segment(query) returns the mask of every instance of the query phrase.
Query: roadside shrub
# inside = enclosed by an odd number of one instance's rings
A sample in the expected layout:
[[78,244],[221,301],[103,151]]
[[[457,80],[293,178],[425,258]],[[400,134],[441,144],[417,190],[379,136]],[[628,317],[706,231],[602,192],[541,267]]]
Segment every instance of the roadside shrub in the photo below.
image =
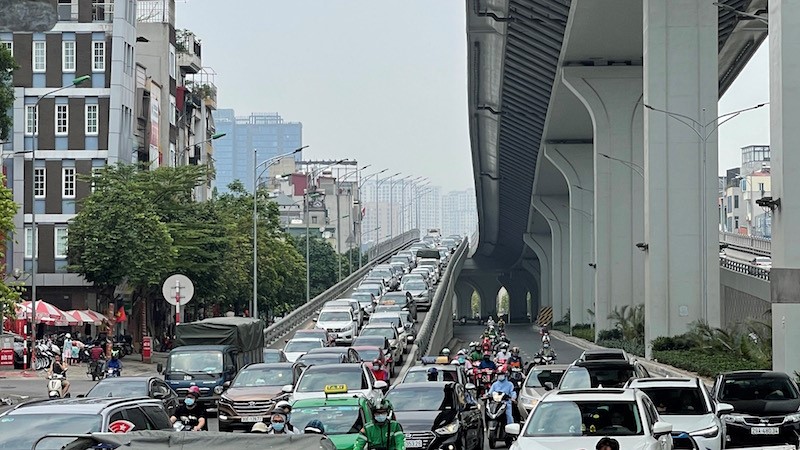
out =
[[572,335],[579,338],[589,341],[594,342],[595,335],[594,327],[589,324],[576,324],[572,329]]
[[740,357],[734,354],[722,352],[717,352],[710,354],[697,349],[692,350],[678,350],[654,351],[653,355],[655,359],[662,363],[693,372],[701,376],[714,377],[720,373],[725,372],[739,370],[750,370],[769,369],[769,365]]
[[604,347],[622,349],[630,354],[638,356],[644,356],[645,350],[643,342],[634,341],[630,341],[622,339],[608,339],[602,340],[598,339],[597,344]]
[[614,328],[616,329],[598,331],[598,340],[622,340],[623,338],[622,330]]
[[687,350],[694,348],[696,346],[693,340],[685,334],[672,337],[658,337],[652,341],[653,351]]

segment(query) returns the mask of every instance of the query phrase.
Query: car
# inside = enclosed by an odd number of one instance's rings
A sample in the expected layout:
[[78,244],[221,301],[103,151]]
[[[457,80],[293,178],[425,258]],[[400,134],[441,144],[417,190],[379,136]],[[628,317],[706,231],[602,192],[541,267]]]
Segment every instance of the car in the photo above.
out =
[[439,259],[429,258],[424,258],[419,260],[418,267],[423,267],[421,268],[430,267],[432,270],[432,275],[434,279],[434,283],[438,282],[440,275],[440,263]]
[[635,389],[601,389],[551,391],[544,395],[521,427],[519,423],[505,425],[506,433],[517,437],[510,450],[549,449],[586,449],[595,448],[598,441],[605,436],[618,440],[620,449],[657,450],[672,449],[672,425],[662,419],[645,393]]
[[[364,345],[354,346],[352,347],[358,351],[362,362],[367,365],[376,377],[376,379],[386,381],[388,385],[389,381],[388,377],[392,374],[393,368],[390,367],[390,360],[382,347],[373,345],[372,346]],[[385,379],[378,374],[382,372],[386,376]]]
[[384,295],[379,304],[398,304],[410,312],[413,318],[416,318],[418,313],[416,304],[413,297],[407,292],[398,291],[396,292],[390,292]]
[[366,319],[364,313],[363,309],[360,304],[358,300],[353,299],[349,298],[341,298],[334,300],[328,301],[323,305],[323,309],[329,308],[344,307],[349,307],[352,311],[353,316],[356,318],[359,329],[363,325]]
[[368,292],[372,294],[375,298],[375,303],[379,302],[385,292],[385,289],[381,281],[377,280],[366,280],[361,282],[355,291],[360,292]]
[[454,252],[458,245],[458,244],[455,239],[451,238],[452,237],[448,237],[441,240],[440,244],[448,249],[451,253]]
[[376,380],[373,373],[363,363],[353,363],[322,365],[315,365],[307,368],[301,376],[295,387],[287,385],[284,392],[291,393],[291,399],[294,401],[311,398],[326,398],[325,387],[331,385],[344,385],[348,387],[350,395],[362,395],[371,400],[383,397],[383,390],[389,385],[385,382]]
[[416,333],[408,311],[402,310],[394,312],[384,312],[374,313],[369,322],[369,325],[380,324],[392,324],[396,329],[399,336],[399,340],[405,342],[403,349],[404,353],[407,354],[414,342]]
[[348,296],[358,301],[365,316],[368,317],[374,311],[374,307],[377,302],[376,298],[374,293],[367,291],[363,291],[356,289]]
[[699,378],[642,378],[629,381],[625,387],[638,389],[646,393],[655,406],[662,418],[673,425],[673,433],[682,432],[688,433],[697,443],[700,448],[706,450],[721,450],[725,442],[725,427],[718,414],[726,414],[733,411],[733,406],[725,403],[715,404]]
[[608,360],[617,360],[628,361],[632,359],[625,350],[610,348],[606,348],[604,349],[588,350],[584,351],[578,359],[578,361]]
[[428,371],[431,368],[437,368],[437,381],[453,381],[458,383],[470,391],[474,389],[474,385],[469,382],[468,378],[463,366],[451,364],[438,364],[425,363],[410,367],[403,377],[398,383],[414,383],[427,381]]
[[271,416],[271,412],[279,397],[283,395],[283,388],[288,384],[294,385],[302,372],[302,365],[283,363],[256,363],[245,366],[237,375],[220,397],[218,408],[219,430],[225,432],[236,430],[242,430],[249,431],[253,424],[257,422],[268,422]]
[[23,369],[24,366],[26,342],[24,337],[15,333],[1,332],[3,338],[10,336],[13,340],[13,361],[14,369]]
[[336,308],[323,309],[317,318],[313,319],[315,322],[315,328],[325,329],[329,333],[334,334],[336,344],[351,344],[354,338],[358,333],[357,318],[354,318],[352,311],[350,307]]
[[411,275],[420,275],[425,277],[426,282],[431,286],[437,285],[437,280],[435,279],[433,267],[429,266],[425,266],[423,267],[419,266],[411,271]]
[[[147,398],[128,398],[107,397],[103,398],[72,398],[49,400],[38,400],[21,403],[6,411],[0,415],[0,449],[30,449],[36,440],[48,434],[81,434],[103,432],[124,432],[132,430],[172,430],[172,425],[161,401]],[[75,438],[50,438],[38,444],[37,449],[60,449]]]
[[335,364],[348,362],[346,353],[328,353],[310,354],[306,353],[298,358],[296,362],[306,367],[313,365],[326,364]]
[[407,255],[403,255],[397,254],[391,257],[389,261],[390,264],[394,264],[398,263],[403,265],[404,273],[408,273],[411,269],[411,258]]
[[322,339],[326,344],[326,346],[335,345],[335,337],[330,334],[326,330],[318,328],[313,328],[311,329],[300,329],[295,332],[293,338],[315,338]]
[[405,310],[404,311],[401,305],[393,304],[384,304],[376,305],[375,309],[375,313],[388,312],[398,312],[403,311],[407,313],[409,312]]
[[322,339],[316,338],[294,338],[287,341],[284,347],[284,352],[289,362],[296,362],[297,358],[314,348],[321,348],[326,346]]
[[325,434],[338,449],[352,449],[359,434],[364,425],[372,420],[372,412],[368,401],[365,397],[348,395],[348,386],[326,386],[324,398],[314,398],[295,401],[292,405],[292,422],[301,428],[314,419],[321,421],[325,428]]
[[406,448],[426,450],[456,448],[466,450],[479,450],[483,448],[484,429],[482,412],[474,400],[469,400],[463,385],[453,382],[421,382],[397,384],[387,392],[386,397],[393,404],[393,412],[397,420],[403,427]]
[[134,398],[147,397],[161,401],[167,413],[171,415],[179,405],[181,401],[175,391],[161,378],[154,376],[147,376],[143,377],[114,377],[102,379],[87,392],[85,397],[92,398],[119,397],[117,398]]
[[429,282],[427,274],[428,274],[428,269],[420,269],[420,272],[414,273],[409,273],[405,275],[401,281],[401,285],[399,290],[403,291],[407,290],[404,285],[413,281],[420,281],[425,283],[427,289],[431,289],[432,284]]
[[289,362],[285,354],[282,349],[278,349],[264,348],[263,351],[263,362],[268,363]]
[[394,325],[386,323],[377,323],[373,324],[368,324],[362,331],[360,336],[376,336],[388,338],[391,348],[391,354],[395,364],[402,364],[405,351],[406,343],[405,339],[402,339]]
[[521,418],[525,419],[540,400],[545,393],[554,389],[559,383],[568,365],[541,365],[532,367],[527,376],[518,395],[517,405]]
[[357,351],[350,347],[324,347],[310,350],[306,355],[336,354],[340,354],[345,356],[345,362],[352,363],[356,363],[361,361],[360,356]]
[[726,448],[788,444],[796,446],[800,445],[797,438],[800,434],[800,393],[794,379],[785,373],[769,371],[737,371],[717,375],[710,395],[719,404],[724,403],[732,406],[732,410],[720,415],[725,424],[727,444]]
[[377,278],[382,279],[384,284],[389,291],[396,290],[399,286],[399,279],[391,268],[391,266],[385,265],[378,265],[373,268],[370,272],[368,276],[369,279],[373,279]]
[[564,373],[558,386],[558,390],[571,389],[581,389],[602,387],[607,388],[622,387],[632,378],[649,378],[650,376],[646,369],[636,361],[610,360],[594,360],[590,361],[575,361]]
[[398,256],[403,256],[407,258],[409,262],[409,271],[414,269],[416,266],[416,260],[415,256],[413,252],[409,250],[402,250],[404,251],[400,251],[395,255]]
[[427,312],[430,308],[433,294],[427,283],[421,278],[416,277],[409,280],[405,280],[401,287],[401,291],[404,291],[412,296],[417,307]]
[[769,271],[771,268],[771,257],[758,256],[751,259],[751,265],[764,270]]
[[394,352],[388,338],[381,336],[359,336],[354,341],[352,347],[355,348],[365,346],[373,347],[372,346],[380,348],[385,356],[385,364],[389,372],[390,376],[394,376],[396,372],[396,365],[397,363],[393,356]]
[[400,262],[391,262],[390,265],[392,268],[394,272],[396,277],[398,277],[398,280],[401,280],[403,274],[407,273],[406,272],[407,267],[408,267],[406,263]]

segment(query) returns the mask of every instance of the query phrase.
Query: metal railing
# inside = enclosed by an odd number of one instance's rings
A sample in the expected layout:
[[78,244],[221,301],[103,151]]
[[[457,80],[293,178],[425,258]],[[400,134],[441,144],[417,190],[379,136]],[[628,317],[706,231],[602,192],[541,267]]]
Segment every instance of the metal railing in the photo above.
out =
[[373,258],[363,267],[312,299],[307,303],[299,307],[278,322],[266,328],[264,332],[265,346],[268,346],[284,338],[287,334],[308,321],[324,303],[337,298],[351,288],[358,282],[376,265],[391,257],[398,251],[419,240],[420,235],[418,230],[410,230],[390,240],[382,242],[376,245],[372,254],[378,256]]
[[722,243],[727,244],[729,248],[743,251],[757,255],[766,256],[771,256],[771,240],[766,238],[752,236],[735,233],[725,232],[719,232],[719,242]]
[[459,273],[468,254],[469,246],[469,239],[465,238],[454,253],[441,279],[439,286],[436,291],[429,310],[416,336],[416,344],[418,348],[418,353],[417,357],[429,354],[432,343],[437,343],[435,338],[441,333],[442,322],[445,321],[452,326],[452,319],[449,315],[446,317],[442,317],[445,312],[451,313],[453,308],[447,308],[445,302],[451,300],[456,280],[454,275]]
[[733,271],[769,281],[770,279],[770,271],[766,269],[747,263],[729,259],[730,258],[720,258],[720,267]]

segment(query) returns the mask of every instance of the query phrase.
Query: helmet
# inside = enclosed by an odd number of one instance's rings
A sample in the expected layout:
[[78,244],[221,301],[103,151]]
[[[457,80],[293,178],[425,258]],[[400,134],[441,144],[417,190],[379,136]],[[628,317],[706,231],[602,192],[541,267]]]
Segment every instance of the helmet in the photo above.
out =
[[428,381],[437,381],[438,377],[438,371],[439,370],[434,367],[432,367],[427,370],[427,377]]
[[[112,358],[117,358],[119,355],[119,350],[112,350]],[[192,386],[195,387],[196,389],[196,386]],[[199,387],[198,390],[199,392]]]
[[67,339],[71,339],[71,335],[70,333],[66,333],[65,338]]
[[388,399],[382,398],[378,399],[375,399],[371,404],[373,411],[392,411],[393,407],[392,403]]
[[312,419],[312,420],[308,422],[304,429],[304,433],[309,434],[324,434],[325,432],[324,425],[320,420],[316,419]]
[[507,373],[507,368],[504,366],[502,366],[498,368],[497,373],[499,375],[503,374],[504,375],[508,374]]
[[500,344],[500,348],[503,349],[508,349],[509,346],[508,343],[503,342],[503,343]]
[[520,351],[519,347],[516,346],[511,349],[513,350],[511,350],[514,355],[518,355]]
[[446,356],[450,354],[450,349],[446,347],[442,349],[441,354]]
[[190,394],[199,397],[201,394],[200,388],[197,386],[190,386],[188,389],[187,395]]
[[549,342],[544,342],[543,344],[543,348],[547,349],[547,348],[551,347],[550,346]]
[[461,365],[461,362],[457,359],[455,359],[449,364],[454,365]]
[[269,429],[266,423],[262,422],[258,422],[253,425],[251,429],[251,433],[266,433],[270,430]]
[[466,354],[466,350],[464,349],[460,349],[459,351],[458,349],[457,355],[464,355]]
[[487,360],[491,358],[491,354],[488,352],[484,352],[483,357],[483,359]]
[[275,405],[275,408],[279,408],[283,409],[286,408],[291,409],[291,405],[288,401],[284,400],[280,401]]

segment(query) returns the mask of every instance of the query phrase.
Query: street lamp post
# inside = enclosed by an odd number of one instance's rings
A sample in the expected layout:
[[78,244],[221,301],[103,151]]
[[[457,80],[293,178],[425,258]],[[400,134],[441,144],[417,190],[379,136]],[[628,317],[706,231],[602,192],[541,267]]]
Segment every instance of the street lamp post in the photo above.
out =
[[[400,174],[400,172],[391,175],[387,177],[381,181],[376,180],[376,217],[378,221],[378,227],[380,227],[381,218],[379,212],[380,189],[380,185],[388,180],[390,183],[390,196],[391,194],[391,182],[392,178]],[[380,236],[376,230],[376,246],[380,240]],[[390,202],[391,204],[391,197]]]
[[30,345],[30,357],[31,361],[30,368],[35,357],[34,346],[35,341],[37,282],[36,278],[38,266],[38,238],[36,217],[35,192],[35,184],[36,152],[38,144],[38,107],[41,101],[47,97],[63,90],[75,87],[91,79],[90,75],[84,75],[74,79],[70,84],[50,91],[39,97],[34,105],[33,134],[31,156],[32,171],[31,188],[31,223],[32,253],[31,257],[32,261],[31,280],[31,322]]
[[226,136],[226,133],[216,133],[208,139],[186,146],[181,153],[180,159],[183,165],[186,153],[190,149],[196,146],[201,145]]
[[[360,192],[361,187],[372,177],[375,176],[376,178],[376,186],[374,198],[375,196],[376,206],[377,204],[377,179],[378,175],[387,171],[388,171],[388,167],[377,172],[368,175],[362,178],[362,180],[359,184],[359,199],[361,199]],[[362,264],[361,252],[363,236],[368,233],[359,233],[358,239],[359,257],[359,269],[361,268]],[[377,211],[376,213],[376,225],[378,225],[379,221],[377,218]],[[371,230],[377,232],[377,228],[375,230]]]
[[707,188],[706,183],[707,142],[720,126],[744,112],[754,110],[766,106],[770,102],[765,102],[754,106],[723,114],[708,122],[705,122],[706,107],[700,110],[700,121],[696,120],[686,115],[659,109],[647,104],[642,104],[649,110],[662,113],[675,120],[685,125],[697,135],[701,143],[701,172],[700,176],[701,196],[700,206],[701,220],[701,250],[702,262],[701,266],[702,284],[702,320],[707,320],[708,311],[708,294],[706,286],[708,285],[708,239],[706,226],[707,218],[707,206],[704,201]]
[[[430,183],[430,181],[425,182],[416,187],[414,197],[414,204],[412,207],[412,212],[415,208],[414,217],[416,221],[415,225],[418,230],[420,229],[420,208],[421,198],[422,194],[427,193],[430,188],[426,188]],[[412,222],[412,228],[414,225]],[[421,189],[425,188],[427,189]]]
[[416,183],[426,178],[421,176],[414,179],[407,183],[404,183],[402,187],[402,191],[401,195],[402,199],[401,222],[401,227],[403,232],[407,231],[411,229],[411,224],[409,220],[408,228],[406,228],[406,216],[408,210],[409,219],[411,215],[410,207],[411,199],[409,199],[409,205],[406,204],[406,195],[405,193],[407,185],[411,185],[412,189],[412,197],[413,195],[413,189]]
[[392,239],[394,238],[394,232],[393,228],[394,218],[394,203],[393,188],[395,184],[407,180],[412,176],[408,175],[401,179],[390,182],[390,193],[389,197],[390,201],[390,206],[389,227],[390,231],[389,234],[389,238]]
[[[341,253],[341,227],[342,229],[341,219],[345,217],[349,217],[350,213],[346,216],[341,216],[340,199],[340,183],[345,180],[351,175],[355,174],[357,179],[359,172],[371,167],[371,165],[366,165],[360,168],[358,168],[353,172],[348,173],[340,178],[337,175],[335,190],[336,194],[337,216],[337,253]],[[341,256],[338,259],[338,281],[341,281],[342,277],[342,265]],[[351,260],[350,265],[350,271],[352,271],[352,252],[350,252],[350,256]]]
[[284,157],[291,156],[299,152],[308,147],[308,145],[296,149],[291,152],[273,157],[259,163],[257,163],[257,148],[253,152],[253,185],[252,189],[253,205],[253,284],[252,317],[258,318],[258,310],[257,299],[258,295],[257,290],[258,263],[257,254],[258,254],[257,247],[258,240],[257,227],[258,222],[257,203],[257,191],[258,177],[257,172],[259,167],[265,166],[264,170]]

